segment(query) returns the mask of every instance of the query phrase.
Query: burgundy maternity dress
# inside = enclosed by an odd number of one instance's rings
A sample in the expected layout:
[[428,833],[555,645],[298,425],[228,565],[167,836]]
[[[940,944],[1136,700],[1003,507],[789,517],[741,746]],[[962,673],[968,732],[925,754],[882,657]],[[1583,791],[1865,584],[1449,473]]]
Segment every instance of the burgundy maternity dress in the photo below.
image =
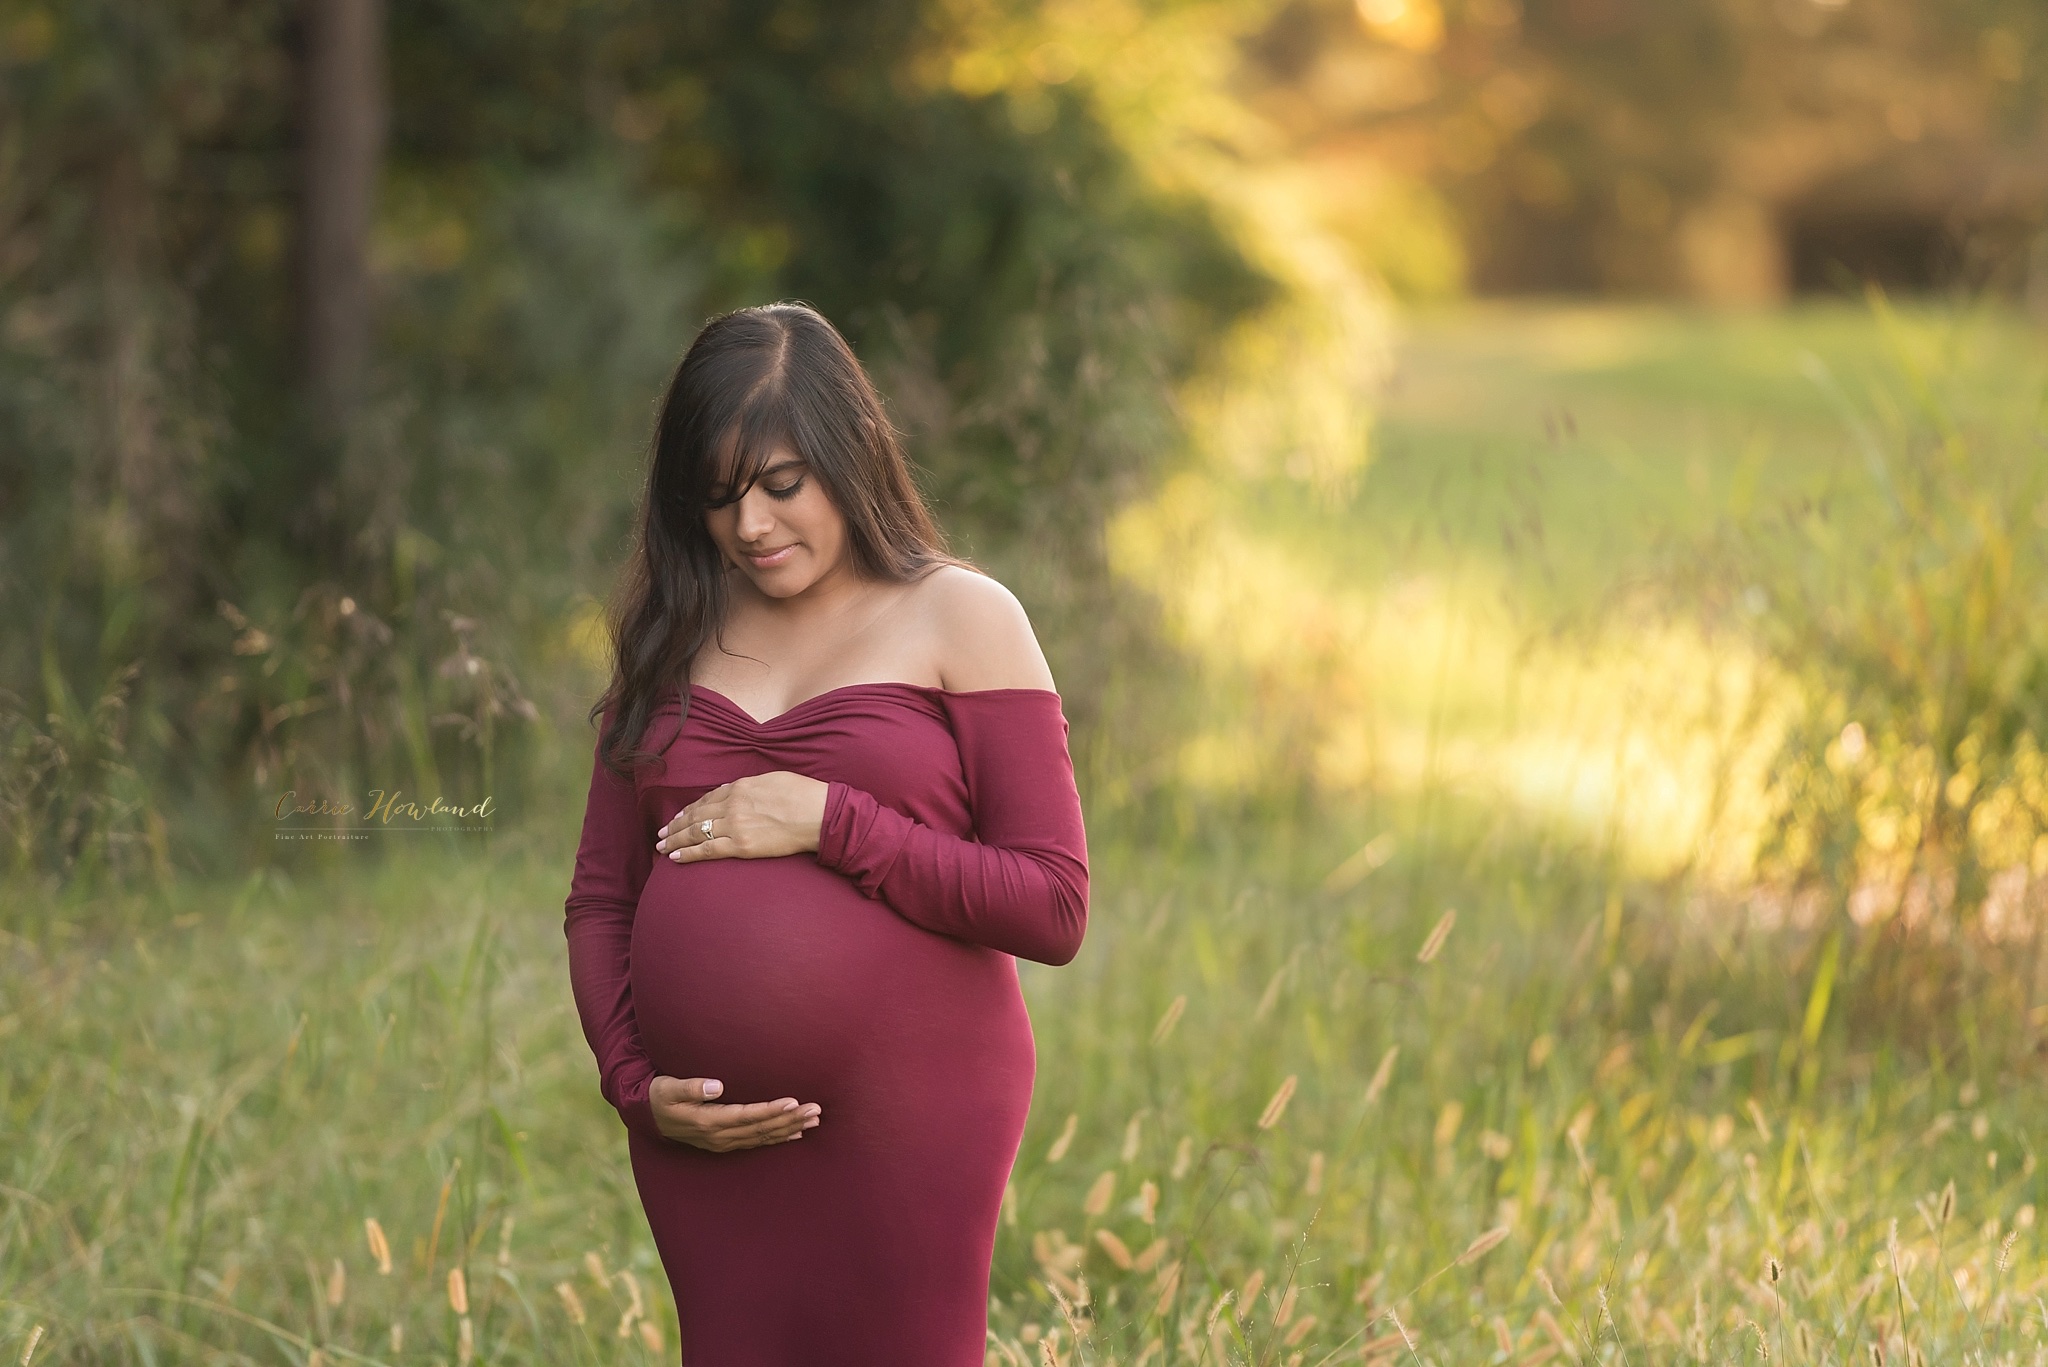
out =
[[[849,684],[812,697],[764,722],[705,686],[691,684],[688,716],[659,766],[644,765],[629,783],[596,762],[565,912],[572,989],[606,1097],[624,1119],[635,1180],[677,1304],[685,1367],[980,1367],[985,1351],[988,1279],[1000,1204],[1025,1124],[1036,1066],[1033,1039],[1013,956],[1060,965],[1076,956],[1086,926],[1088,874],[1083,822],[1058,694],[1033,688],[959,692],[898,681]],[[779,769],[829,782],[818,851],[789,856],[676,863],[653,849],[658,829],[711,787]],[[793,1098],[822,1106],[821,1123],[796,1141],[720,1154],[662,1137],[646,1096],[655,1074],[721,1079],[727,1103]],[[643,748],[656,751],[675,734],[680,701],[672,691],[650,721]]]

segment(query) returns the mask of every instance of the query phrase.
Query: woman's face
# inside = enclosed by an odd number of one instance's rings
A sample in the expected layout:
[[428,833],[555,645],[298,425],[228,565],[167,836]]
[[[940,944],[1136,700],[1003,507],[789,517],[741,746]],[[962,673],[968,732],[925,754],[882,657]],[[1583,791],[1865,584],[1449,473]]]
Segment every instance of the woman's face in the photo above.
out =
[[[707,530],[729,563],[737,567],[765,595],[784,599],[806,591],[839,569],[846,551],[846,522],[820,482],[795,450],[779,444],[770,454],[759,478],[734,502],[705,511]],[[711,489],[712,500],[730,496],[730,447]]]

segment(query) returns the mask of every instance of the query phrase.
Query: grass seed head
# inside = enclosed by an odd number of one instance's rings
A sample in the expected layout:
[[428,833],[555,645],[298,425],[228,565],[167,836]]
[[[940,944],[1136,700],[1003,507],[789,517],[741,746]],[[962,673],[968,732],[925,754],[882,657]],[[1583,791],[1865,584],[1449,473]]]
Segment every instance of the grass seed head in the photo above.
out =
[[1069,1113],[1060,1132],[1048,1149],[1045,1161],[1049,1163],[1058,1163],[1066,1156],[1075,1135],[1078,1123],[1078,1113]]
[[1398,1052],[1398,1046],[1390,1046],[1382,1056],[1369,1083],[1365,1096],[1365,1104],[1369,1107],[1375,1103],[1383,1093],[1390,1081]]
[[644,1319],[638,1322],[637,1331],[642,1342],[651,1353],[660,1354],[664,1351],[665,1342],[663,1333],[658,1325],[651,1320]]
[[1454,1099],[1445,1103],[1440,1112],[1433,1131],[1433,1142],[1437,1148],[1447,1147],[1455,1138],[1462,1124],[1464,1109],[1462,1102]]
[[1297,1086],[1298,1076],[1290,1073],[1282,1082],[1266,1106],[1257,1123],[1258,1129],[1270,1129],[1279,1123]]
[[555,1290],[564,1307],[566,1313],[573,1324],[580,1326],[586,1323],[587,1316],[579,1295],[569,1281],[564,1280],[556,1284]]
[[466,1285],[466,1279],[462,1268],[458,1266],[450,1269],[446,1283],[447,1299],[452,1310],[459,1316],[467,1315],[469,1308]]
[[1083,1213],[1094,1218],[1107,1212],[1113,1195],[1116,1177],[1115,1170],[1104,1170],[1097,1177],[1086,1194],[1083,1205]]
[[325,1301],[328,1306],[337,1307],[342,1304],[346,1293],[346,1268],[340,1258],[332,1259],[330,1272],[325,1286]]
[[1455,909],[1447,909],[1443,915],[1429,934],[1417,954],[1417,962],[1424,964],[1433,962],[1440,952],[1454,925],[1457,914]]
[[1157,1316],[1165,1316],[1172,1307],[1179,1289],[1181,1266],[1179,1259],[1166,1263],[1155,1280],[1157,1291],[1152,1313]]
[[1501,1225],[1484,1232],[1473,1239],[1456,1260],[1456,1265],[1462,1266],[1470,1264],[1483,1257],[1506,1239],[1512,1231],[1507,1225]]
[[370,1253],[378,1268],[380,1275],[390,1275],[392,1271],[392,1264],[389,1246],[385,1233],[379,1221],[374,1217],[365,1217],[365,1233]]
[[1956,1201],[1956,1191],[1954,1181],[1950,1180],[1943,1189],[1939,1208],[1939,1224],[1945,1226],[1950,1220],[1954,1213]]
[[1771,1142],[1772,1132],[1764,1112],[1755,1098],[1751,1097],[1745,1101],[1745,1108],[1763,1141],[1767,1143]]
[[1186,994],[1180,994],[1167,1006],[1157,1023],[1151,1037],[1151,1043],[1155,1046],[1162,1044],[1172,1033],[1185,1010],[1187,1003]]
[[1135,1261],[1127,1245],[1112,1231],[1106,1228],[1095,1231],[1095,1240],[1112,1262],[1121,1270],[1129,1271],[1133,1269]]

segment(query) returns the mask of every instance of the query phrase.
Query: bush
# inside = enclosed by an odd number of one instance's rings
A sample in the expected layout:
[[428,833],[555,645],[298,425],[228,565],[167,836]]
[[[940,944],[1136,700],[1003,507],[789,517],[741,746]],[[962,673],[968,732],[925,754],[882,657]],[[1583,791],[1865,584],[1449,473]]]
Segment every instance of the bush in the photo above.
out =
[[1871,308],[1886,343],[1892,372],[1858,399],[1814,357],[1809,372],[1839,400],[1860,461],[1833,487],[1731,528],[1725,549],[1741,576],[1730,584],[1761,642],[1796,686],[1798,704],[1773,768],[1770,821],[1759,851],[1765,875],[1826,887],[1859,922],[1902,913],[1909,924],[1950,911],[1967,920],[1984,911],[1995,934],[2048,864],[2048,538],[2048,466],[2042,461],[2044,377],[2038,364],[2022,389],[1983,384],[1982,348],[2001,343],[1992,315],[1965,315],[1934,340],[1914,336],[1874,291]]

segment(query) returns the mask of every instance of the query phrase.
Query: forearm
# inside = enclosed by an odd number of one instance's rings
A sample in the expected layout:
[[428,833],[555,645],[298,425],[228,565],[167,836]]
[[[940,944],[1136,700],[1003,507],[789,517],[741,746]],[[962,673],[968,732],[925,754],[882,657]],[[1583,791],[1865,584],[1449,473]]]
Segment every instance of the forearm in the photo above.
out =
[[1076,839],[1056,827],[1017,834],[1000,845],[962,838],[926,825],[888,807],[863,790],[835,780],[829,787],[817,851],[818,863],[848,876],[865,895],[881,901],[915,925],[1023,958],[1054,965],[1069,963],[1077,954],[1086,929],[1088,876],[1085,858],[1075,856]]
[[571,904],[565,924],[572,992],[586,1040],[599,1066],[601,1095],[617,1110],[628,1127],[659,1138],[647,1092],[656,1071],[641,1042],[632,1009],[629,952],[632,920],[606,908]]
[[652,864],[651,838],[642,819],[633,782],[604,767],[596,750],[580,843],[564,908],[571,988],[585,1037],[599,1067],[601,1092],[629,1128],[658,1137],[646,1091],[655,1071],[642,1046],[633,1013],[630,966],[633,924],[639,897]]

